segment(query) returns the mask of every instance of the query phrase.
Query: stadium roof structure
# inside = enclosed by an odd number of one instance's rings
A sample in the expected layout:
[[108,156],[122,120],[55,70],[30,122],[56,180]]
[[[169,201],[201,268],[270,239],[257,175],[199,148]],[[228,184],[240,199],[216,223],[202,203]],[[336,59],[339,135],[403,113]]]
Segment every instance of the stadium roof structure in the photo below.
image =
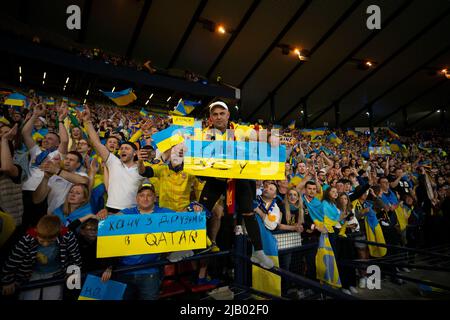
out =
[[[235,97],[239,109],[239,114],[244,120],[255,121],[260,118],[286,124],[296,118],[300,124],[310,127],[327,125],[349,127],[374,125],[415,126],[430,127],[445,123],[450,107],[450,0],[419,1],[343,0],[338,1],[284,0],[251,0],[229,1],[207,0],[144,0],[98,1],[90,0],[32,1],[22,0],[4,2],[0,16],[1,31],[22,35],[38,35],[42,41],[58,47],[95,47],[139,61],[151,60],[153,65],[165,70],[189,70],[204,77],[211,85],[219,78],[223,82],[241,90]],[[81,30],[69,30],[66,25],[68,6],[74,4],[81,8]],[[372,5],[380,7],[381,29],[368,29],[367,22],[373,15],[367,8]],[[104,79],[79,70],[75,73],[80,83],[93,82],[101,88]],[[16,65],[20,59],[10,54],[2,57],[2,64]],[[165,97],[182,90],[161,89]],[[3,69],[2,79],[11,75]],[[207,94],[199,93],[198,96],[212,98]],[[65,72],[60,65],[59,72]]]

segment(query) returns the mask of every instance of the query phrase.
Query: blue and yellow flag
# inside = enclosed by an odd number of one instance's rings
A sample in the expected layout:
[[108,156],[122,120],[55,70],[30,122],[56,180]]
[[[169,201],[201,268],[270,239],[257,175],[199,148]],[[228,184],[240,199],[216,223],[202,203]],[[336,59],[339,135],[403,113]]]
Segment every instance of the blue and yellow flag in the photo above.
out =
[[390,144],[390,147],[391,151],[396,152],[398,152],[402,150],[403,148],[404,150],[404,145],[397,139],[393,140]]
[[339,138],[337,136],[333,131],[329,136],[328,134],[327,140],[333,143],[334,144],[342,144],[342,140]]
[[201,249],[206,248],[206,215],[204,211],[202,212],[171,212],[165,213],[161,212],[149,214],[137,214],[115,215],[108,216],[107,219],[99,222],[97,242],[97,258],[159,253],[178,251]]
[[[375,242],[382,244],[386,244],[381,226],[378,221],[376,214],[371,205],[368,203],[369,212],[366,214],[365,219],[366,236],[368,241]],[[387,252],[387,248],[374,245],[368,245],[370,256],[378,258],[385,256]]]
[[17,106],[24,107],[26,103],[26,96],[23,95],[19,93],[13,93],[9,95],[4,102],[5,105]]
[[294,130],[295,129],[296,121],[294,118],[289,124],[288,127],[290,130]]
[[50,106],[54,106],[55,104],[55,99],[50,97],[51,98],[45,98],[45,100],[44,101],[46,105]]
[[39,142],[43,140],[44,138],[48,133],[49,132],[47,128],[42,128],[38,130],[33,129],[32,133],[32,137],[35,142]]
[[195,108],[196,106],[200,105],[200,102],[196,102],[188,100],[184,100],[180,99],[174,111],[170,112],[172,114],[183,116],[190,114]]
[[333,287],[338,288],[342,287],[337,266],[334,253],[330,243],[328,233],[321,233],[319,243],[315,260],[316,264],[316,273],[317,279]]
[[99,277],[89,274],[88,274],[85,281],[78,300],[122,300],[127,285],[123,283],[111,280],[104,282]]
[[281,180],[285,179],[286,146],[282,145],[275,147],[266,142],[254,142],[223,140],[208,141],[204,140],[186,140],[186,145],[187,149],[184,156],[184,171],[193,175],[221,178],[247,179],[270,180]]
[[171,125],[170,127],[156,133],[152,135],[152,140],[153,138],[152,144],[154,148],[158,148],[161,153],[165,152],[174,146],[178,144],[183,142],[184,140],[183,134],[193,134],[193,128],[180,126],[181,125]]
[[347,129],[347,135],[349,136],[356,137],[357,139],[358,135],[358,132],[354,130],[350,129]]
[[311,136],[311,138],[315,138],[313,137],[324,135],[326,128],[322,127],[322,128],[309,129],[305,129],[301,130],[302,135]]
[[75,107],[80,104],[80,102],[75,100],[71,100],[71,98],[68,102],[69,106],[71,107]]
[[[281,277],[258,266],[252,264],[252,287],[257,290],[271,294],[277,296],[281,296]],[[264,225],[263,221],[259,215],[255,215],[256,219],[257,219],[260,232],[263,249],[264,253],[273,261],[275,266],[279,267],[278,251],[277,240],[272,234]]]
[[[98,212],[102,209],[104,208],[105,203],[105,199],[104,199],[106,192],[106,188],[104,182],[104,175],[102,174],[95,174],[94,180],[94,184],[91,193],[90,202],[93,212]],[[94,156],[92,160],[90,161],[99,161],[98,156]],[[99,165],[100,167],[100,162]]]
[[108,92],[100,90],[103,94],[112,100],[116,105],[121,106],[125,106],[136,100],[137,98],[132,89],[133,88],[129,88],[121,91],[109,92]]
[[143,108],[141,108],[140,113],[141,116],[144,117],[148,117],[149,113],[148,111],[147,111]]

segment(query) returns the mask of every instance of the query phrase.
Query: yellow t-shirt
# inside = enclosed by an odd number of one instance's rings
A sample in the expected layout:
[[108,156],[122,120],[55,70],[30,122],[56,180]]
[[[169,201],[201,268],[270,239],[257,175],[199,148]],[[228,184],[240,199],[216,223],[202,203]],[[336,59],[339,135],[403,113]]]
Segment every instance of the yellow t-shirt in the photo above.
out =
[[159,178],[159,205],[179,212],[181,211],[185,211],[187,207],[191,202],[191,193],[193,190],[197,193],[200,188],[201,188],[199,180],[194,176],[182,171],[177,172],[170,170],[168,164],[157,164],[151,166],[154,172],[155,177]]

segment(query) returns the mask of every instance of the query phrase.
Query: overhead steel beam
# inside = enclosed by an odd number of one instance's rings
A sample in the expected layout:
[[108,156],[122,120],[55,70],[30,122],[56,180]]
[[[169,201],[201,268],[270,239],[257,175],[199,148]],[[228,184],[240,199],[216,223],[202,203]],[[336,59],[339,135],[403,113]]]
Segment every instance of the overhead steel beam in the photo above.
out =
[[365,39],[355,48],[343,59],[322,79],[305,95],[299,98],[298,102],[291,107],[278,121],[282,121],[290,115],[297,107],[301,100],[308,98],[332,76],[343,66],[351,59],[364,47],[377,36],[380,32],[388,27],[390,23],[402,13],[404,12],[406,8],[412,4],[413,1],[407,0],[392,14],[383,22],[384,28],[372,31],[369,36]]
[[132,35],[126,54],[127,58],[131,58],[133,52],[140,34],[142,30],[145,20],[147,16],[152,3],[152,0],[145,0],[144,4],[137,22]]
[[[310,51],[310,55],[314,54],[326,41],[346,20],[362,2],[362,0],[358,0],[352,3],[352,4],[330,28],[319,40]],[[304,61],[300,61],[277,85],[271,92],[277,92],[298,70],[304,63]],[[266,97],[247,117],[247,121],[257,112],[262,108],[269,98],[270,97]]]
[[234,42],[235,40],[249,20],[250,18],[261,2],[261,0],[254,0],[237,27],[233,32],[230,38],[225,45],[211,66],[206,75],[207,78],[209,78],[215,69],[228,51],[231,46]]
[[358,110],[348,118],[342,122],[343,125],[347,123],[353,119],[360,114],[363,110],[367,108],[368,105],[374,105],[378,101],[393,91],[412,77],[421,70],[422,70],[428,65],[439,57],[445,53],[450,50],[450,45],[448,45],[419,66],[417,67],[404,77],[395,84],[386,90],[381,94],[367,103],[366,105]]
[[439,107],[435,107],[432,111],[423,116],[411,123],[410,124],[410,125],[408,126],[413,127],[417,124],[421,122],[427,118],[431,116],[437,112],[437,110],[442,109]]
[[84,43],[86,40],[88,25],[91,15],[93,3],[93,0],[85,0],[81,16],[81,30],[79,31],[78,40],[79,43]]
[[446,83],[450,83],[447,79],[443,79],[420,93],[407,102],[379,120],[375,121],[375,125],[377,125],[383,122],[388,119],[401,110],[406,108],[416,101],[420,99],[435,90],[440,87]]
[[195,12],[192,17],[190,22],[174,52],[167,67],[168,69],[173,67],[190,35],[199,19],[201,14],[206,6],[208,0],[201,0]]
[[[369,74],[355,84],[339,97],[338,100],[342,100],[362,84],[378,73],[381,70],[404,51],[435,26],[445,17],[450,14],[450,9],[446,9],[448,10],[443,11],[439,16],[434,19],[427,25],[417,33],[391,55],[382,63],[377,67]],[[316,121],[324,114],[333,107],[333,103],[330,106],[326,108],[310,122],[313,123]]]
[[300,8],[296,12],[282,30],[266,50],[263,54],[253,66],[238,86],[242,89],[245,84],[268,56],[271,52],[279,43],[291,28],[304,13],[309,6],[312,2],[312,0],[306,0]]

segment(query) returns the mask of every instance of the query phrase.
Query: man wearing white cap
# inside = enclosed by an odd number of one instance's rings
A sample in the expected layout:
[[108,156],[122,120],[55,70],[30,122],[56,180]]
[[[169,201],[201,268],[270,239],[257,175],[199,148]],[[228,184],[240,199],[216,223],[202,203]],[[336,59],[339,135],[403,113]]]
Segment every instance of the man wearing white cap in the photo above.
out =
[[[274,265],[273,261],[265,255],[262,246],[261,238],[258,224],[255,218],[255,214],[253,206],[253,202],[256,198],[256,183],[254,180],[236,179],[234,196],[228,197],[227,203],[234,202],[234,197],[239,221],[241,215],[244,220],[247,231],[255,250],[250,260],[270,270]],[[249,127],[241,126],[229,121],[230,114],[227,104],[222,101],[215,101],[209,105],[211,126],[204,131],[204,139],[209,140],[227,140],[233,138],[228,136],[226,130],[230,128],[234,130],[235,139],[240,140],[247,138],[245,135],[248,131]],[[206,182],[200,197],[200,203],[204,205],[211,212],[216,203],[222,195],[229,194],[230,189],[228,188],[226,179],[209,178],[204,178]],[[210,226],[213,230],[208,231],[210,238],[214,240],[220,226],[220,219],[217,223]],[[229,187],[232,180],[228,180]],[[228,212],[231,214],[235,212]]]

